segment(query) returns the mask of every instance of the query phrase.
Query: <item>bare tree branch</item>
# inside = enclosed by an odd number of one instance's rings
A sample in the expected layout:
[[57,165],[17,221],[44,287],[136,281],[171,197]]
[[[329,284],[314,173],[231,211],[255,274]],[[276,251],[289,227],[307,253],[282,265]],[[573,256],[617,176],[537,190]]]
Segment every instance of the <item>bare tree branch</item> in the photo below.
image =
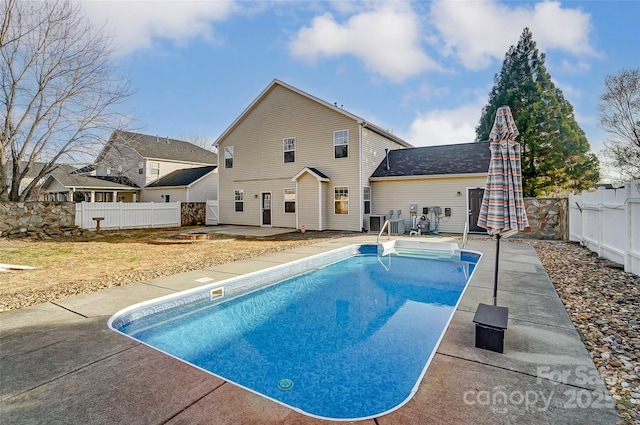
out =
[[606,141],[602,155],[608,159],[608,163],[625,179],[631,179],[640,178],[640,68],[634,69],[623,69],[617,73],[606,77],[605,82],[605,90],[601,97],[601,102],[598,108],[600,115],[600,126],[613,137]]
[[[96,143],[106,139],[108,134],[119,127],[122,115],[116,109],[130,93],[128,81],[117,76],[111,62],[111,39],[103,30],[92,26],[79,4],[66,0],[47,0],[35,2],[0,0],[1,11],[4,17],[0,31],[0,92],[2,128],[0,143],[0,200],[24,200],[41,179],[61,164],[76,164],[88,161],[86,154],[97,149]],[[45,163],[33,180],[20,192],[20,185],[37,162]]]

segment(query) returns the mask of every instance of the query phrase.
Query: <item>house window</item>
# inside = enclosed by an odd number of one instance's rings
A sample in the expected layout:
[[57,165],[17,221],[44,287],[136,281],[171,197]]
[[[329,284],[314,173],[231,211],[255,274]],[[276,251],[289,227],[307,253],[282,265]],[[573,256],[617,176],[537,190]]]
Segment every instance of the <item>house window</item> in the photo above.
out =
[[224,149],[225,167],[226,168],[233,168],[234,158],[234,148],[233,146],[229,146]]
[[349,134],[348,130],[341,130],[339,131],[334,131],[334,154],[335,158],[344,158],[348,157],[348,144]]
[[286,189],[285,187],[284,192],[284,209],[285,213],[295,213],[295,206],[296,194],[295,189]]
[[349,202],[348,191],[349,191],[348,187],[334,187],[334,205],[335,203],[334,212],[336,214],[349,214]]
[[138,163],[139,173],[140,174],[144,174],[144,163],[145,162],[141,161]]
[[241,190],[235,190],[234,198],[235,208],[235,212],[243,212],[244,208],[244,190],[240,189]]
[[95,197],[94,202],[113,202],[113,193],[111,192],[95,192]]
[[366,187],[363,187],[363,192],[364,210],[364,214],[370,214],[371,208],[371,189],[372,188],[364,186]]
[[158,162],[150,162],[150,174],[153,175],[159,175],[159,171],[160,165]]
[[296,140],[295,138],[284,138],[283,141],[283,145],[284,163],[291,163],[295,162],[295,158]]

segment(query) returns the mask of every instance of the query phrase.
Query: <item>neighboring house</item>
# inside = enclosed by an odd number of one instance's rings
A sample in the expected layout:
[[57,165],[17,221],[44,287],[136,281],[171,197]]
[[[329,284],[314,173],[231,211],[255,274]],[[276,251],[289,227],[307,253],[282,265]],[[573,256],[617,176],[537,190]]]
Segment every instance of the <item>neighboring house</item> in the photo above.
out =
[[[463,233],[465,223],[469,222],[469,231],[486,231],[477,227],[477,221],[491,156],[488,142],[421,147],[390,151],[371,176],[372,204],[372,212],[391,218],[398,219],[398,210],[402,211],[400,219],[410,220],[407,224],[412,225],[412,217],[419,219],[423,216],[429,219],[432,231],[447,233]],[[395,217],[389,216],[390,210],[394,210]],[[440,207],[440,212],[434,211],[434,207]]]
[[[18,191],[18,195],[21,195],[27,187],[41,172],[46,165],[46,163],[40,162],[35,162],[21,181]],[[39,184],[30,193],[27,199],[29,201],[34,201],[39,199],[39,189],[38,191]],[[71,172],[74,170],[73,166],[61,164],[53,171]],[[8,174],[7,179],[7,185],[11,185],[12,173],[13,168],[12,161],[9,161],[7,165]],[[27,161],[21,161],[20,167],[23,171]],[[40,179],[43,183],[46,179],[47,175]]]
[[139,187],[145,187],[176,170],[206,166],[217,165],[217,155],[213,152],[187,142],[179,140],[124,131],[116,130],[112,134],[95,162],[97,176],[108,176],[113,175],[126,176]]
[[[57,174],[46,180],[41,188],[46,200],[84,200],[88,202],[135,202],[144,201],[173,202],[187,199],[191,202],[204,202],[217,192],[217,173],[210,172],[217,165],[217,155],[213,152],[184,141],[118,130],[114,131],[97,158],[94,165],[87,166],[65,176]],[[157,184],[160,180],[177,171],[186,171],[176,180],[168,180],[173,182],[169,197],[162,198],[156,187],[149,191],[143,190],[149,185]],[[186,184],[182,184],[187,176],[195,176],[205,168],[210,171]],[[201,169],[192,173],[187,171],[191,169]],[[196,181],[205,176],[205,182]]]
[[202,167],[177,170],[161,178],[157,181],[145,187],[142,195],[146,202],[201,202],[208,199],[213,200],[217,199],[217,166]]
[[219,153],[218,179],[219,222],[225,224],[267,226],[316,230],[341,230],[360,231],[366,228],[371,207],[372,190],[368,179],[385,156],[385,149],[400,149],[412,146],[396,136],[333,104],[328,103],[278,80],[274,80],[248,107],[215,142]]
[[136,202],[141,189],[124,177],[113,176],[95,177],[76,173],[68,173],[60,171],[56,171],[49,175],[40,188],[41,196],[45,201],[108,202]]

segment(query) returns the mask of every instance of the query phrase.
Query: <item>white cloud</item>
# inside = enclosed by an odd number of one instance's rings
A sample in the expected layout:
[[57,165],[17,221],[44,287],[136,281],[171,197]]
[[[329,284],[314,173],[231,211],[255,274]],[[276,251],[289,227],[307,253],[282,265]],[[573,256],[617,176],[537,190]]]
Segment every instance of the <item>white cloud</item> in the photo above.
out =
[[424,113],[419,113],[410,126],[408,133],[402,136],[403,139],[415,146],[430,146],[452,144],[469,143],[475,141],[475,128],[479,123],[483,102],[477,102],[464,105],[454,109],[446,109],[434,110]]
[[84,0],[80,2],[93,22],[100,25],[106,24],[106,28],[114,37],[114,41],[121,54],[129,53],[135,50],[154,47],[155,41],[161,39],[169,40],[180,45],[197,38],[212,40],[213,34],[212,23],[228,18],[236,8],[234,0],[224,0],[208,1],[202,0],[182,1],[160,0],[144,1],[104,0],[100,1]]
[[414,88],[410,91],[403,97],[402,104],[403,106],[407,106],[410,102],[419,101],[428,101],[434,98],[443,98],[450,94],[450,88],[446,86],[434,86],[428,83],[420,83],[417,88]]
[[393,81],[398,82],[428,69],[439,69],[439,65],[431,59],[420,48],[420,27],[418,17],[406,2],[374,2],[362,4],[366,10],[352,16],[342,23],[335,20],[332,14],[328,13],[315,17],[309,26],[301,28],[289,45],[291,54],[295,57],[312,62],[321,57],[338,57],[344,55],[352,55],[362,60],[369,71],[379,74]]
[[[495,59],[502,60],[510,45],[516,45],[524,28],[528,27],[531,31],[539,49],[544,52],[554,49],[563,51],[576,56],[585,55],[593,57],[599,55],[589,44],[589,33],[591,29],[590,15],[578,9],[565,8],[557,1],[547,1],[539,3],[532,6],[515,3],[500,3],[492,0],[480,1],[457,1],[437,0],[432,3],[431,15],[432,23],[442,38],[440,50],[443,54],[455,56],[463,66],[469,69],[477,70],[485,68]],[[510,7],[514,4],[519,6]]]

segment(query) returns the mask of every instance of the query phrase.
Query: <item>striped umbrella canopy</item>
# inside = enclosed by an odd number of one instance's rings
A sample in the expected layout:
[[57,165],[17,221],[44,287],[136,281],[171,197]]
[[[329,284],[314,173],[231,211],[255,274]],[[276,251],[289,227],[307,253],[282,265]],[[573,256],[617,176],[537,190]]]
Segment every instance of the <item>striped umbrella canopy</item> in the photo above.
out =
[[498,108],[492,130],[489,137],[490,143],[491,159],[484,193],[478,220],[478,226],[486,229],[489,234],[496,236],[496,263],[493,300],[496,305],[498,267],[499,245],[501,237],[509,237],[525,229],[529,225],[523,199],[520,150],[520,145],[514,140],[519,134],[510,109],[507,105]]

